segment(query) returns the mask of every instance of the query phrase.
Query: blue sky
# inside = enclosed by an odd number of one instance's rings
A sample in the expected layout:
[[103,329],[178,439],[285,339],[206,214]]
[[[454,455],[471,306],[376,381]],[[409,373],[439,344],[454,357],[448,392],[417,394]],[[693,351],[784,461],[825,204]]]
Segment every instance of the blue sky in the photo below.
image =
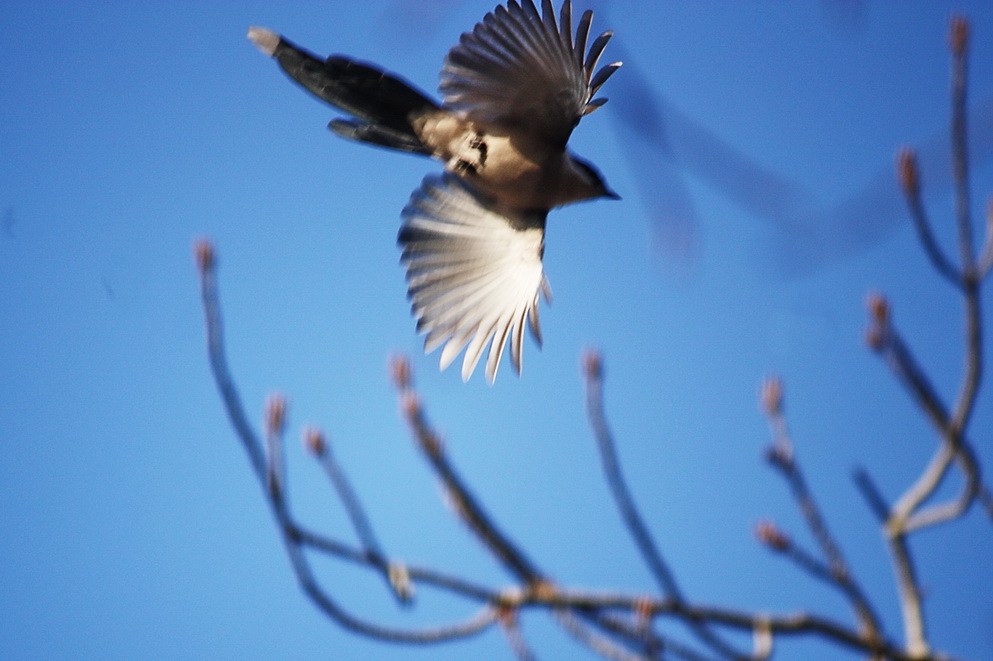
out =
[[[321,54],[339,52],[381,64],[433,93],[444,54],[493,4],[474,0],[325,2],[2,3],[6,55],[0,63],[0,375],[0,657],[14,659],[445,659],[512,658],[498,632],[440,648],[398,649],[355,638],[326,621],[297,590],[270,517],[222,409],[208,370],[191,245],[201,235],[215,240],[231,367],[248,408],[259,419],[268,392],[283,391],[291,401],[288,456],[293,507],[310,524],[349,541],[348,521],[320,472],[295,441],[306,423],[326,429],[389,554],[498,585],[510,581],[448,513],[399,416],[385,368],[389,354],[410,353],[427,410],[467,480],[502,526],[563,584],[643,592],[652,586],[609,500],[584,416],[578,357],[587,346],[601,347],[606,359],[608,412],[632,489],[688,596],[703,602],[778,612],[809,609],[845,620],[848,609],[838,597],[753,543],[751,526],[767,516],[810,545],[784,485],[761,461],[769,436],[755,401],[764,375],[782,374],[798,453],[852,564],[894,634],[900,627],[886,548],[849,478],[853,466],[865,466],[893,500],[931,458],[935,436],[893,377],[863,345],[865,294],[876,289],[891,299],[897,324],[946,399],[956,393],[961,362],[961,303],[930,269],[899,202],[891,172],[898,146],[934,145],[923,164],[928,206],[944,246],[953,238],[942,143],[948,116],[947,18],[954,8],[972,19],[971,106],[985,110],[985,138],[975,142],[974,203],[981,210],[992,192],[993,9],[988,2],[618,3],[600,9],[593,27],[617,31],[605,57],[627,61],[603,90],[612,101],[580,124],[571,147],[597,164],[624,201],[581,204],[551,214],[544,262],[556,299],[542,313],[545,347],[526,342],[522,379],[503,364],[495,386],[437,370],[437,355],[423,357],[408,309],[395,241],[400,209],[435,163],[336,140],[323,126],[336,114],[295,87],[243,37],[249,24],[266,26]],[[979,511],[914,539],[935,646],[968,659],[993,658],[993,537]],[[424,590],[415,610],[397,612],[376,577],[328,563],[319,567],[335,595],[357,613],[412,625],[459,618],[467,607]],[[540,658],[588,658],[540,616],[524,620]],[[667,154],[630,127],[645,97],[663,109]],[[992,467],[990,392],[982,392],[972,427],[977,453]],[[779,659],[846,658],[831,647],[786,644]],[[682,225],[662,222],[666,210],[679,209]]]

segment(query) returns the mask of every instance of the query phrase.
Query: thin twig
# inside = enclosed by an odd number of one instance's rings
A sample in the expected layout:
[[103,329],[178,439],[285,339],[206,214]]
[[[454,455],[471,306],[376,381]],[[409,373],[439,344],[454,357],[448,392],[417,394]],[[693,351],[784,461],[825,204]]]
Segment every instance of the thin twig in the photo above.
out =
[[[883,523],[885,538],[893,563],[903,622],[904,635],[909,652],[923,656],[928,650],[925,634],[921,593],[912,559],[907,545],[904,527],[907,518],[932,494],[946,474],[955,450],[948,443],[943,443],[929,466],[890,510]],[[947,415],[943,404],[892,326],[889,305],[882,296],[875,294],[869,297],[868,305],[872,322],[869,333],[869,345],[881,355],[907,389],[914,397],[940,433],[944,432]]]
[[[603,405],[603,373],[602,358],[595,351],[588,351],[583,360],[586,390],[586,399],[588,418],[600,452],[601,462],[605,476],[621,515],[651,573],[662,590],[664,594],[678,601],[683,601],[683,596],[673,573],[667,564],[642,519],[628,488],[619,464],[612,434],[606,420]],[[751,655],[740,652],[723,640],[703,623],[690,621],[691,627],[698,638],[717,652],[733,659],[751,659]]]
[[[982,488],[979,464],[971,445],[964,441],[958,444],[958,450],[954,456],[958,460],[963,477],[963,484],[958,496],[947,502],[918,509],[904,520],[903,525],[904,531],[909,533],[923,528],[929,527],[956,519],[965,514],[981,493]],[[946,448],[955,447],[949,443],[945,443],[939,450],[940,459],[936,459],[943,462]]]
[[974,279],[974,259],[973,236],[971,224],[969,163],[968,152],[966,118],[967,74],[969,35],[969,24],[964,17],[957,15],[951,17],[949,38],[952,57],[951,93],[951,129],[952,163],[955,193],[955,203],[958,228],[960,257],[963,280]]
[[840,578],[850,576],[850,572],[838,544],[834,539],[806,481],[798,461],[794,457],[787,461],[781,460],[775,452],[770,452],[770,464],[778,468],[788,485],[799,510],[828,563],[831,573]]
[[952,136],[956,210],[963,290],[965,302],[966,364],[962,386],[952,416],[950,427],[951,436],[958,438],[964,432],[973,411],[982,375],[982,324],[979,293],[980,280],[976,268],[971,212],[969,166],[966,115],[967,74],[970,25],[963,16],[953,16],[951,20],[950,35],[953,68],[952,77]]
[[983,358],[982,335],[982,317],[979,290],[979,282],[971,278],[965,278],[964,283],[965,325],[966,344],[965,359],[965,373],[949,427],[950,435],[959,438],[967,426],[973,412],[982,377]]
[[[381,626],[353,616],[338,605],[315,581],[303,551],[297,529],[289,512],[283,482],[282,469],[269,469],[259,440],[244,416],[243,406],[231,380],[224,351],[220,308],[218,303],[215,270],[216,262],[213,247],[204,241],[197,244],[196,251],[207,330],[208,348],[212,370],[228,414],[238,437],[246,451],[281,532],[290,562],[301,588],[318,607],[342,627],[356,633],[381,640],[402,643],[436,643],[474,636],[493,625],[497,618],[495,609],[487,605],[476,614],[461,622],[432,628],[416,629],[399,629]],[[270,436],[275,437],[282,429],[281,413],[276,416],[270,407],[267,427]]]
[[961,288],[961,280],[959,271],[944,254],[935,239],[921,199],[919,170],[916,161],[916,155],[912,149],[902,149],[898,156],[898,174],[911,215],[920,241],[926,253],[937,272],[956,288]]
[[501,627],[510,648],[519,661],[537,661],[537,658],[527,642],[520,627],[519,620],[515,609],[501,609],[499,621],[500,621]]
[[879,348],[882,357],[928,417],[938,432],[943,433],[948,429],[949,417],[947,408],[895,328],[887,321],[883,343]]
[[260,442],[246,416],[238,393],[225,359],[223,339],[223,327],[217,295],[216,274],[216,255],[212,244],[205,240],[197,241],[195,248],[205,320],[208,354],[211,369],[225,409],[239,439],[248,455],[251,467],[259,480],[263,480],[266,467],[265,455]]
[[620,467],[612,435],[606,421],[603,408],[603,386],[602,365],[599,357],[591,352],[585,358],[585,376],[587,413],[598,447],[605,476],[619,510],[646,564],[665,595],[678,599],[683,598],[675,577],[665,561],[640,515],[628,488]]
[[270,498],[277,502],[282,501],[284,497],[286,480],[285,475],[285,462],[283,446],[283,433],[285,428],[287,404],[285,398],[278,394],[272,394],[266,401],[265,418],[266,476],[266,485]]
[[766,380],[763,388],[762,402],[773,436],[774,445],[767,455],[771,465],[777,468],[786,481],[799,510],[826,560],[826,564],[816,559],[795,544],[772,547],[785,552],[795,563],[840,590],[849,601],[861,625],[870,639],[877,639],[882,635],[879,619],[864,592],[855,579],[808,485],[796,456],[783,407],[783,388],[780,380],[774,377]]
[[880,522],[885,522],[889,515],[889,507],[884,498],[867,471],[858,467],[854,472],[853,479],[857,487],[870,509]]
[[690,661],[712,661],[698,655],[687,657],[681,655],[679,651],[688,649],[664,638],[653,629],[651,615],[644,610],[651,601],[644,601],[641,608],[632,613],[633,617],[619,617],[599,609],[575,609],[574,615],[585,620],[607,634],[624,640],[630,648],[640,650],[641,654],[648,659],[661,661],[668,652]]
[[551,611],[555,618],[565,631],[571,635],[578,641],[601,656],[612,661],[646,661],[650,658],[634,653],[620,646],[611,640],[598,634],[587,626],[569,609],[555,608]]
[[452,504],[460,517],[492,553],[515,575],[531,586],[539,587],[547,581],[542,574],[520,549],[496,526],[449,462],[440,439],[428,423],[418,396],[413,388],[410,365],[406,360],[398,358],[403,364],[393,364],[394,375],[403,374],[403,378],[395,378],[401,402],[402,411],[420,448],[444,486]]
[[[506,600],[498,591],[447,573],[424,567],[407,565],[406,568],[411,580],[419,584],[430,585],[480,602],[500,603]],[[301,544],[320,552],[363,565],[372,565],[381,571],[388,571],[388,564],[376,564],[377,560],[371,557],[364,551],[331,539],[297,525],[295,533]]]
[[773,523],[767,521],[759,524],[756,531],[757,537],[770,549],[782,555],[815,578],[840,591],[850,602],[863,632],[869,641],[877,641],[883,638],[879,620],[860,586],[852,578],[844,564],[834,565],[825,562],[818,558],[781,532]]
[[408,630],[385,627],[356,618],[345,611],[320,587],[313,575],[300,547],[284,527],[283,531],[287,552],[301,588],[318,607],[342,627],[355,633],[380,640],[397,643],[441,643],[478,635],[498,621],[496,609],[486,606],[480,609],[476,614],[461,622],[450,625],[431,628]]
[[982,249],[977,259],[975,274],[976,280],[981,282],[987,277],[993,268],[993,197],[987,202],[985,229],[985,236]]
[[671,617],[683,622],[704,621],[748,632],[763,628],[775,635],[800,636],[815,636],[860,652],[876,654],[897,661],[954,661],[943,653],[930,653],[920,658],[914,657],[892,641],[886,640],[870,641],[865,635],[831,619],[807,613],[799,613],[784,615],[763,614],[700,604],[692,604],[667,598],[656,599],[613,593],[594,593],[561,589],[546,600],[537,599],[536,603],[572,609],[619,609],[629,611],[642,610],[652,617]]
[[913,657],[924,656],[930,652],[930,647],[927,641],[921,593],[915,567],[907,543],[907,536],[901,529],[891,530],[887,540],[893,560],[900,600],[907,650]]
[[304,432],[304,443],[320,463],[342,503],[370,563],[379,568],[395,597],[402,603],[409,603],[413,596],[412,583],[401,579],[409,576],[408,571],[389,561],[383,552],[367,516],[344,471],[336,459],[329,439],[317,429],[309,429]]
[[[955,511],[965,513],[975,499],[980,484],[978,464],[973,453],[961,433],[954,430],[947,409],[889,319],[888,305],[880,297],[872,296],[870,302],[876,328],[872,335],[876,340],[873,345],[927,415],[943,440],[934,457],[922,474],[902,496],[893,507],[887,527],[891,529],[904,528],[911,517],[935,491],[944,479],[953,460],[959,461],[965,479],[962,491],[956,500]],[[928,514],[929,521],[948,520]]]
[[592,625],[610,635],[620,637],[633,649],[638,649],[642,655],[648,659],[657,660],[676,658],[686,661],[713,661],[713,657],[705,656],[694,649],[656,631],[653,626],[652,599],[645,598],[634,603],[631,616],[623,618],[610,614],[599,608],[577,608],[573,611],[576,616],[587,621]]

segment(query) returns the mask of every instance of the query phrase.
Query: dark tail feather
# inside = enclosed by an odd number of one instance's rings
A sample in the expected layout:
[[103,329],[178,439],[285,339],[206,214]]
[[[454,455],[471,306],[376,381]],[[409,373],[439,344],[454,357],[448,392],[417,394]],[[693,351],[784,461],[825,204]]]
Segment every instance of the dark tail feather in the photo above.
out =
[[361,141],[398,150],[427,155],[431,155],[420,140],[411,131],[397,131],[382,125],[363,123],[348,120],[336,119],[329,123],[328,128],[339,136],[352,140]]
[[332,56],[323,60],[271,31],[252,27],[247,35],[258,48],[268,55],[275,58],[281,67],[291,78],[317,97],[351,115],[358,121],[333,120],[328,127],[340,136],[405,151],[430,155],[413,130],[412,121],[421,114],[440,108],[434,101],[402,79],[373,67],[339,56]]

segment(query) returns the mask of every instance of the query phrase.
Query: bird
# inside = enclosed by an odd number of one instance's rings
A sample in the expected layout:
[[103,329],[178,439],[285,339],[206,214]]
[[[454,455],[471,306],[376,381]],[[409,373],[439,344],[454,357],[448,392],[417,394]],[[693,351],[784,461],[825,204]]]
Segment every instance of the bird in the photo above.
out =
[[541,0],[541,14],[532,0],[509,0],[484,16],[446,55],[440,75],[440,103],[403,78],[375,65],[337,54],[322,59],[267,28],[249,27],[248,37],[258,49],[275,60],[294,82],[347,116],[331,120],[327,128],[343,138],[440,160],[444,171],[427,175],[402,211],[398,239],[412,313],[428,354],[441,347],[440,370],[445,370],[464,350],[461,377],[468,382],[488,345],[485,375],[492,386],[508,340],[514,371],[521,373],[525,324],[540,348],[539,296],[551,303],[551,290],[542,265],[546,219],[551,209],[575,202],[600,198],[619,199],[595,166],[568,150],[568,139],[582,118],[607,103],[595,94],[622,63],[616,62],[596,68],[613,31],[607,31],[590,41],[592,10],[584,11],[573,32],[571,0],[564,0],[557,16],[551,0]]

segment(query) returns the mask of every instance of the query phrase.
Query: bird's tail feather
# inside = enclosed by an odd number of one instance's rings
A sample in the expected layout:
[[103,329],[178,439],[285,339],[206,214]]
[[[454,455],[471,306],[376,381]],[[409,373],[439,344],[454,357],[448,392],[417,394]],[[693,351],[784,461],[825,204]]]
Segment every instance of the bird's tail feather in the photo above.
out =
[[410,152],[431,155],[413,130],[412,121],[421,114],[440,108],[433,100],[402,79],[372,66],[340,56],[332,56],[323,60],[271,31],[254,27],[249,29],[248,36],[262,52],[276,59],[283,70],[295,81],[320,99],[353,116],[356,120],[336,120],[329,123],[329,128],[343,137]]
[[424,145],[412,131],[398,131],[382,125],[339,119],[335,119],[328,124],[328,128],[336,134],[342,137],[398,150],[421,154],[431,155]]

